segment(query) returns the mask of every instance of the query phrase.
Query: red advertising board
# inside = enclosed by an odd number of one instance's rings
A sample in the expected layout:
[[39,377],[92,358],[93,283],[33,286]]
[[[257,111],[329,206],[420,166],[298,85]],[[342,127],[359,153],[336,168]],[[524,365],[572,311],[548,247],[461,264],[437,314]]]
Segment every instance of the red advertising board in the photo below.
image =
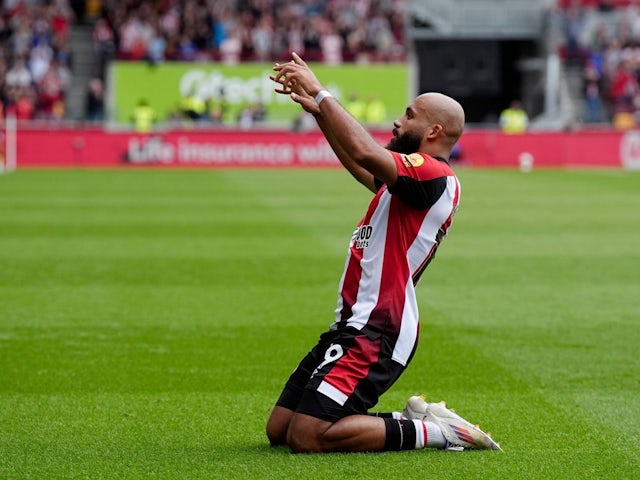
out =
[[536,167],[565,167],[569,168],[622,167],[633,169],[640,169],[640,131],[621,132],[610,130],[587,130],[574,132],[533,132],[520,135],[506,135],[499,131],[478,131],[465,133],[460,142],[462,157],[469,166],[482,166],[509,167],[518,166],[523,156],[529,155]]
[[[302,133],[274,130],[241,131],[231,130],[179,130],[140,135],[130,132],[112,132],[98,129],[21,129],[17,133],[17,167],[87,167],[152,166],[189,167],[327,167],[340,165],[319,130]],[[508,135],[492,130],[468,130],[459,142],[461,164],[476,167],[518,167],[523,158],[533,159],[535,167],[613,167],[640,168],[640,132],[633,131],[624,133],[606,130],[596,131],[528,133],[520,135]],[[383,145],[391,136],[390,130],[373,132],[374,137]]]

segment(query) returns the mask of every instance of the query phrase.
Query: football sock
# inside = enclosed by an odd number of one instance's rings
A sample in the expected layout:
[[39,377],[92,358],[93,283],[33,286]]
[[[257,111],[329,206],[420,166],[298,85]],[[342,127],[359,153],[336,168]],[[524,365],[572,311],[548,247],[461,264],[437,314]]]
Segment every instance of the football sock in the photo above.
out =
[[408,450],[421,449],[426,447],[435,448],[443,448],[446,444],[446,440],[440,428],[435,423],[418,420],[403,420],[387,417],[382,417],[385,422],[386,433],[385,444],[385,450]]
[[422,423],[424,423],[426,427],[427,435],[427,439],[425,447],[432,448],[444,448],[447,443],[446,439],[443,434],[441,429],[435,423],[426,421]]
[[416,429],[412,420],[398,420],[391,418],[384,418],[386,433],[384,450],[411,450],[416,449]]

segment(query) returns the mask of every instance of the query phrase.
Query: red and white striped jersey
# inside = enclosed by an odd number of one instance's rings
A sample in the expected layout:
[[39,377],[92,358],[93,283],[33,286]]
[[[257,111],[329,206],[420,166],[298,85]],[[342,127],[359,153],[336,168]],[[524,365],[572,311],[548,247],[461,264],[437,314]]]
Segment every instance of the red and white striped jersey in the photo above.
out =
[[398,168],[398,182],[392,187],[381,185],[352,237],[339,287],[339,297],[333,329],[345,324],[357,328],[373,338],[383,335],[395,342],[392,359],[405,366],[410,359],[418,337],[419,321],[415,288],[424,270],[433,258],[437,248],[449,229],[460,199],[460,183],[447,162],[419,153],[404,155],[392,152]]

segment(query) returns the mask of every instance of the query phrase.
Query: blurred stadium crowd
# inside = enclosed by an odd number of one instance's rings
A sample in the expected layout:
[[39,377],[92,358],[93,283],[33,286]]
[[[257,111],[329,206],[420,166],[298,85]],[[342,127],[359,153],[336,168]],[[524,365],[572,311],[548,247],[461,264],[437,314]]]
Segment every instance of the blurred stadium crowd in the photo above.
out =
[[73,19],[73,14],[68,1],[38,2],[28,2],[17,0],[5,0],[3,4],[0,19],[0,79],[1,105],[3,116],[8,112],[14,113],[18,119],[31,119],[36,118],[61,119],[64,114],[64,103],[65,93],[71,84],[72,62],[68,40],[70,23]]
[[568,69],[581,71],[583,83],[583,122],[588,123],[612,122],[615,127],[621,129],[632,128],[640,122],[640,3],[632,0],[560,0],[557,18],[564,36],[560,52]]
[[359,62],[402,61],[406,56],[403,0],[305,0],[297,2],[277,0],[4,0],[0,17],[0,88],[3,113],[12,112],[20,119],[62,120],[65,114],[65,96],[70,86],[74,68],[68,33],[73,24],[88,23],[92,25],[92,38],[97,64],[95,78],[89,82],[86,106],[86,120],[101,120],[106,66],[113,59],[158,63],[166,61],[213,61],[228,64],[252,61],[275,61],[289,58],[290,51],[297,51],[308,60],[336,64],[343,62]]
[[[254,61],[275,61],[288,59],[291,51],[299,52],[308,60],[336,64],[344,62],[380,62],[403,61],[408,55],[404,12],[405,0],[206,0],[4,0],[0,12],[0,106],[3,116],[11,111],[19,119],[57,121],[65,118],[65,101],[75,71],[69,32],[73,25],[89,25],[95,54],[95,73],[87,88],[85,120],[101,121],[104,114],[104,87],[106,67],[113,59],[157,63],[172,61],[209,61],[230,64]],[[562,33],[559,51],[567,68],[580,71],[583,84],[583,121],[587,123],[611,122],[623,129],[636,124],[640,110],[640,9],[633,0],[559,0],[553,3],[551,18]]]
[[249,61],[270,61],[288,58],[291,51],[298,51],[311,61],[322,61],[335,64],[363,59],[375,61],[402,60],[405,52],[403,8],[403,0],[306,0],[295,2],[284,0],[176,0],[150,1],[127,0],[104,3],[104,16],[96,27],[96,37],[103,35],[107,40],[111,29],[117,58],[133,60],[149,60],[153,62],[168,60],[190,61],[199,60],[233,63]]

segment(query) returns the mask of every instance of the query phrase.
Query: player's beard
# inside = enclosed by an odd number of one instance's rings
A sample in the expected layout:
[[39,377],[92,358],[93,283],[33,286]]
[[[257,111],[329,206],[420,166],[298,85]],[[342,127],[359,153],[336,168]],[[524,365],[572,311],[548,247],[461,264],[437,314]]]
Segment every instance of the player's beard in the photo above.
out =
[[412,132],[406,132],[401,135],[394,136],[385,147],[392,151],[403,154],[410,154],[418,151],[422,142],[422,136]]

